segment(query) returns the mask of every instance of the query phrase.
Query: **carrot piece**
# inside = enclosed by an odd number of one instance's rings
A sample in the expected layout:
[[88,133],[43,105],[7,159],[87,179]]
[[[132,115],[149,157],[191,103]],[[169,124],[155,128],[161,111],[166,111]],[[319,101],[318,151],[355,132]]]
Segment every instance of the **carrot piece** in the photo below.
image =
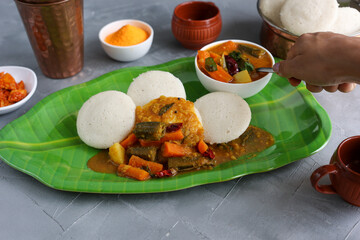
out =
[[200,140],[197,146],[199,152],[202,154],[207,151],[209,147],[208,146],[203,140]]
[[[217,70],[212,72],[208,71],[205,67],[205,59],[209,57],[210,57],[211,52],[210,54],[208,51],[200,51],[199,49],[198,54],[198,64],[199,68],[207,73],[210,77],[222,82],[228,82],[232,80],[233,78],[226,70],[219,65],[217,63]],[[215,54],[217,53],[212,53]]]
[[228,82],[232,80],[233,78],[226,70],[219,65],[217,65],[217,70],[212,72],[208,71],[205,69],[208,75],[212,78],[219,81],[224,82]]
[[210,53],[207,51],[200,51],[199,49],[197,56],[197,58],[198,64],[201,69],[205,69],[205,59],[209,57],[210,57]]
[[217,64],[220,64],[221,55],[218,54],[213,52],[210,52],[210,55],[214,60]]
[[163,143],[159,140],[160,141],[153,141],[149,140],[139,139],[139,142],[142,147],[157,146],[159,146]]
[[132,145],[137,141],[137,138],[134,133],[131,133],[129,136],[119,143],[125,148],[127,148]]
[[161,142],[171,141],[171,140],[175,141],[177,140],[181,140],[185,137],[184,136],[181,129],[178,130],[173,132],[169,132],[165,133],[164,137],[161,138]]
[[210,53],[208,51],[198,50],[198,59],[204,59],[204,60],[209,57],[210,57]]
[[147,180],[150,178],[150,174],[146,171],[139,168],[138,168],[123,164],[120,164],[118,167],[118,173],[120,176],[127,177],[142,181]]
[[147,140],[139,139],[140,145],[144,147],[151,146],[159,146],[163,143],[168,141],[172,141],[181,140],[185,137],[184,136],[181,129],[180,129],[173,132],[169,132],[165,133],[164,137],[163,137],[158,141],[151,141]]
[[211,51],[220,55],[225,52],[228,53],[233,52],[231,51],[237,50],[237,44],[235,42],[231,41],[228,41],[215,47],[211,49]]
[[129,160],[129,165],[133,167],[141,168],[145,168],[149,169],[150,173],[153,174],[154,174],[163,170],[163,165],[159,163],[154,162],[145,160],[137,156],[134,155],[133,154]]
[[185,147],[181,145],[173,143],[167,142],[166,141],[163,145],[162,150],[162,156],[165,157],[181,157],[186,155],[187,153],[187,151]]

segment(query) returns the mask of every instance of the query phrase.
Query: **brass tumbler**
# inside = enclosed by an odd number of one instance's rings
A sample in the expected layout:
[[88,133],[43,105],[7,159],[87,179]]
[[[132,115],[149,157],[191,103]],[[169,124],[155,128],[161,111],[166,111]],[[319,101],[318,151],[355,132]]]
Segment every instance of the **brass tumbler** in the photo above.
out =
[[82,70],[84,61],[83,57],[84,53],[83,20],[83,0],[15,0],[19,12],[38,63],[43,73],[48,77],[57,79],[66,78],[74,75]]

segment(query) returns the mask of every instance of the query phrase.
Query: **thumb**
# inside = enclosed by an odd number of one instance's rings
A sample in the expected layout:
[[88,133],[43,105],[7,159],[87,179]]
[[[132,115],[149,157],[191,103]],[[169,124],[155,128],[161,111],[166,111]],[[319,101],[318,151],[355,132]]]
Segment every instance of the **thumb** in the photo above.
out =
[[296,64],[295,66],[292,60],[285,60],[280,62],[279,62],[274,65],[273,68],[273,69],[279,76],[288,78],[295,77],[294,75],[296,71]]

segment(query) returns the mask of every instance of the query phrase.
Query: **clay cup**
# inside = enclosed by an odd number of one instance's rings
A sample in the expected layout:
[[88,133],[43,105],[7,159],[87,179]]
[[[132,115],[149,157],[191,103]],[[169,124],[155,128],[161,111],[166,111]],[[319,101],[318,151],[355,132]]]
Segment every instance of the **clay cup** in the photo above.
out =
[[[312,185],[318,192],[326,194],[338,194],[346,201],[356,206],[360,206],[360,135],[348,138],[341,142],[337,149],[334,153],[330,161],[330,164],[322,166],[314,171],[311,176],[311,181]],[[332,184],[328,185],[319,185],[319,180],[328,173]]]
[[212,2],[191,1],[182,3],[175,7],[172,20],[172,31],[176,39],[186,48],[197,50],[210,43],[216,40],[219,35],[221,31],[222,26],[222,22],[219,8]]

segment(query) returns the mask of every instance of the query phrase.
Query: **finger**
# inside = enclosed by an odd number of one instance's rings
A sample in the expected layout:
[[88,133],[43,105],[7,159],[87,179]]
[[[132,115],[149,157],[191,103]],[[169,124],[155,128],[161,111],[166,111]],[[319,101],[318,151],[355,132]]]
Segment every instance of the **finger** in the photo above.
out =
[[332,86],[325,86],[322,88],[328,92],[336,92],[338,90],[338,86],[340,85],[336,85]]
[[288,52],[286,56],[286,60],[290,60],[297,56],[298,55],[297,46],[295,45],[293,45]]
[[339,91],[346,93],[351,92],[356,86],[356,84],[354,83],[342,83],[344,84],[340,84],[338,88]]
[[300,79],[301,78],[297,76],[302,73],[299,73],[299,66],[298,61],[299,57],[296,57],[292,59],[279,62],[278,69],[277,73],[281,76],[287,78],[296,77]]
[[287,54],[287,55],[286,59],[289,60],[294,58],[297,56],[302,55],[305,49],[307,49],[305,46],[309,41],[312,36],[311,34],[304,34],[299,37],[298,38],[295,43],[290,49]]
[[294,78],[290,78],[288,79],[290,84],[295,87],[298,86],[301,82],[301,80]]
[[323,87],[309,84],[306,84],[306,88],[311,92],[318,93],[322,91],[323,89]]

